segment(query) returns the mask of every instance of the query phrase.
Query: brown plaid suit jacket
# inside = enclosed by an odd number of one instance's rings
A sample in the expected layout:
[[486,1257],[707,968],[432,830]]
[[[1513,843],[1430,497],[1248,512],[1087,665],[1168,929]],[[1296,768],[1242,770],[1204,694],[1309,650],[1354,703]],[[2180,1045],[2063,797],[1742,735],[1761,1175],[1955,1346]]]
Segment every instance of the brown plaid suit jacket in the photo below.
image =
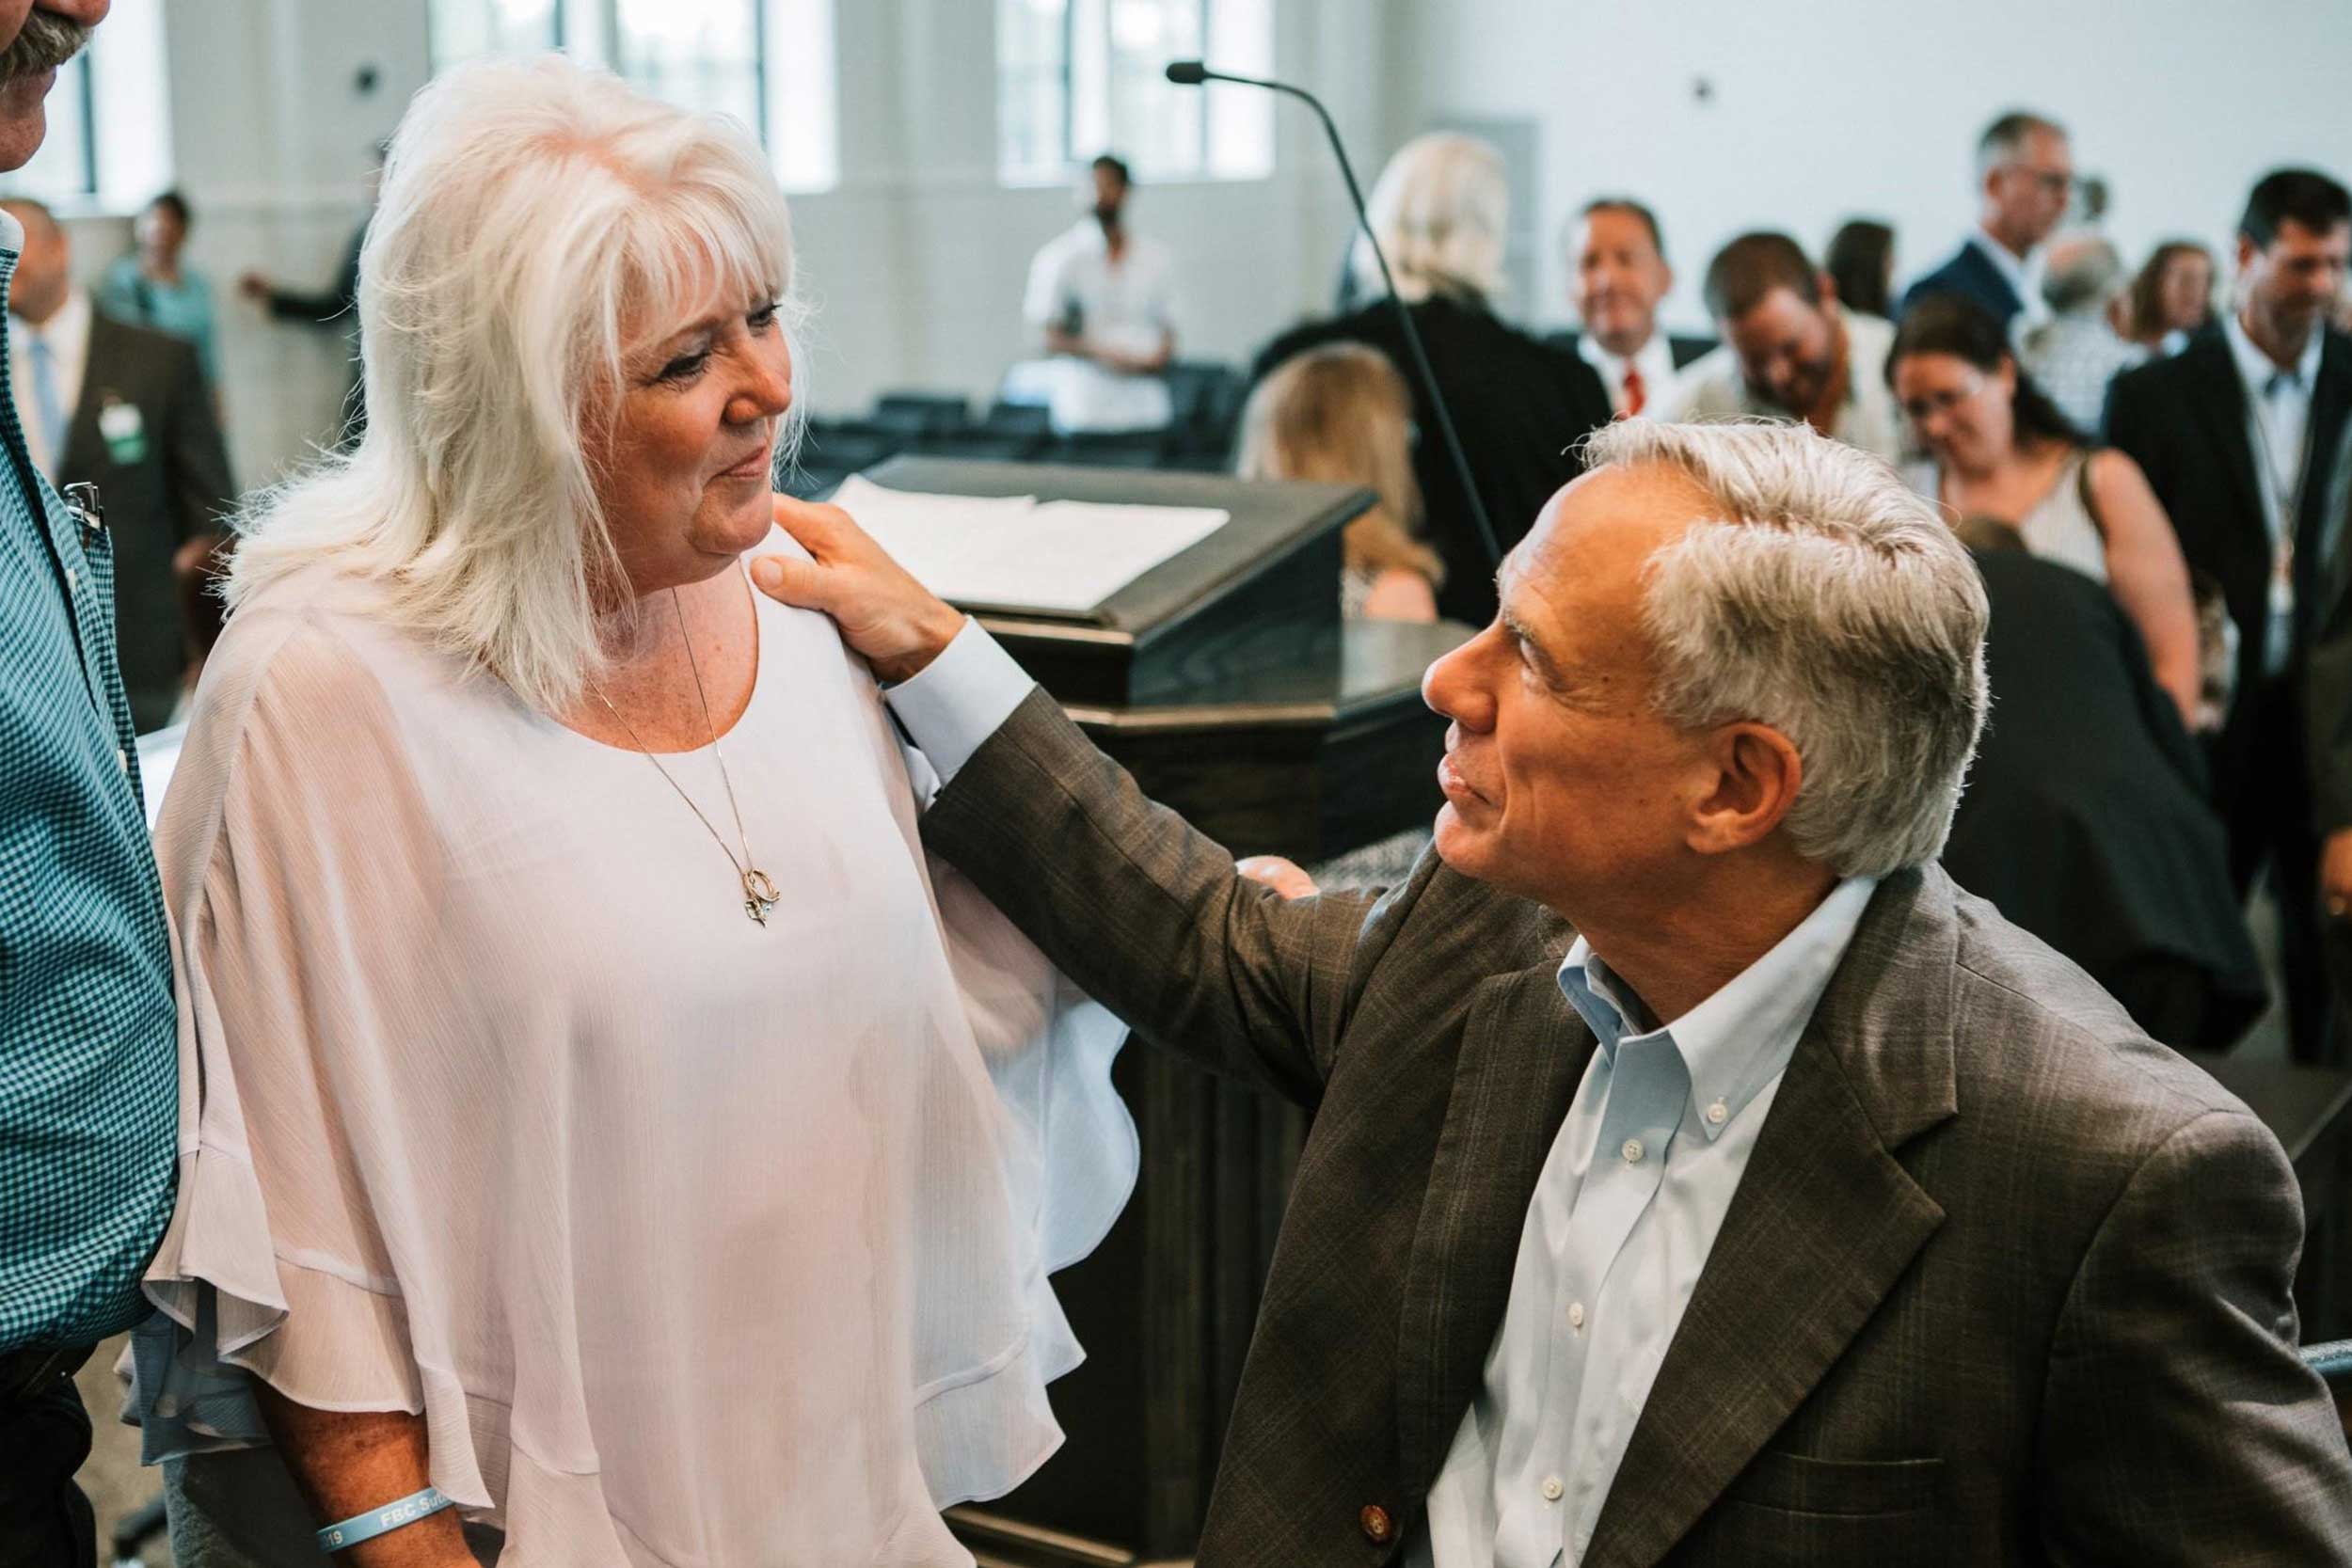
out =
[[[2298,1189],[2275,1140],[2208,1077],[2146,1038],[2081,972],[1931,868],[1884,880],[1800,1045],[1633,1434],[1584,1560],[1589,1568],[1731,1564],[2316,1564],[2352,1561],[2352,1460],[2323,1387],[2298,1362],[2290,1283],[2301,1240]],[[1477,1386],[1504,1307],[1517,1244],[1536,1178],[1595,1044],[1555,984],[1569,933],[1554,915],[1448,871],[1431,855],[1389,895],[1284,901],[1236,876],[1223,850],[1149,800],[1036,692],[937,797],[924,835],[1144,1039],[1280,1091],[1314,1112],[1232,1418],[1199,1558],[1204,1568],[1366,1566],[1393,1560]]]

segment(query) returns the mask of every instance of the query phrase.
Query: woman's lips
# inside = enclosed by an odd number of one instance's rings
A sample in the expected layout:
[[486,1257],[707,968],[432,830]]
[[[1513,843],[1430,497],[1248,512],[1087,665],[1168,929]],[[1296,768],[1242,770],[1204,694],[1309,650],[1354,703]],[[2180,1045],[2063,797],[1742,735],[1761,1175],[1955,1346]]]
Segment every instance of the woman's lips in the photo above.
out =
[[719,478],[739,480],[765,479],[770,471],[771,460],[770,452],[765,449],[720,473]]

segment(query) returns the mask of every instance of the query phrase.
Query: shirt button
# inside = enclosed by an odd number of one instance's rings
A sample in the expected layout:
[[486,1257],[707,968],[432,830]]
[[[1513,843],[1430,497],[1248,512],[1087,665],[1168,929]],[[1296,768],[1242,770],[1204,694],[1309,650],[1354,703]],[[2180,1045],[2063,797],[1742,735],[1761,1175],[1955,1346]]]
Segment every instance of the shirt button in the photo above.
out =
[[119,771],[127,776],[129,769],[129,757],[126,750],[118,748],[118,762]]
[[1708,1106],[1705,1113],[1706,1118],[1710,1125],[1720,1126],[1724,1123],[1728,1117],[1728,1110],[1724,1101],[1719,1099]]
[[1571,1328],[1581,1332],[1586,1322],[1586,1309],[1581,1302],[1570,1303],[1566,1312],[1567,1321]]
[[1359,1526],[1366,1538],[1375,1544],[1385,1544],[1393,1536],[1393,1526],[1390,1515],[1384,1508],[1376,1504],[1364,1506],[1359,1514]]
[[65,573],[66,583],[70,593],[77,591],[79,575],[76,567],[69,566]]
[[1624,1143],[1621,1150],[1624,1161],[1629,1164],[1637,1164],[1642,1161],[1645,1151],[1643,1143],[1637,1138],[1629,1138]]
[[1555,1476],[1547,1476],[1542,1482],[1540,1491],[1547,1501],[1557,1501],[1563,1497],[1565,1490],[1563,1482]]

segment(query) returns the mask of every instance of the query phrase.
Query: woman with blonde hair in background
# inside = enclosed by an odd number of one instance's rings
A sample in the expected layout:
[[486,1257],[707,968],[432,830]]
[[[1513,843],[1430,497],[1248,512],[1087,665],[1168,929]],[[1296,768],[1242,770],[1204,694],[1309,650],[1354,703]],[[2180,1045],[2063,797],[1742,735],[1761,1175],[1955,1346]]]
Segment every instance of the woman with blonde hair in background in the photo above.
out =
[[[1573,350],[1542,342],[1500,317],[1510,198],[1502,157],[1490,144],[1459,133],[1430,133],[1405,145],[1386,166],[1368,203],[1369,214],[1452,417],[1482,504],[1501,548],[1506,551],[1528,531],[1544,503],[1581,471],[1576,443],[1613,417],[1610,396],[1597,372]],[[1470,504],[1369,245],[1359,240],[1350,267],[1364,302],[1348,313],[1295,328],[1270,342],[1255,358],[1251,381],[1260,383],[1298,354],[1336,342],[1359,342],[1377,350],[1404,374],[1411,404],[1413,468],[1427,506],[1428,542],[1444,564],[1437,606],[1445,617],[1483,627],[1496,613],[1495,562],[1477,535]]]
[[1362,485],[1379,497],[1374,507],[1345,526],[1342,610],[1350,618],[1433,622],[1437,617],[1435,589],[1444,577],[1443,562],[1420,539],[1422,495],[1411,466],[1412,420],[1409,391],[1396,369],[1377,351],[1357,344],[1334,344],[1295,356],[1261,382],[1248,402],[1242,418],[1238,471],[1243,478],[1301,480]]
[[656,104],[609,76],[556,58],[461,68],[423,89],[402,122],[363,251],[358,300],[371,420],[360,442],[257,503],[231,572],[231,616],[207,667],[157,836],[178,964],[183,1098],[178,1207],[146,1282],[160,1307],[133,1356],[150,1458],[163,1458],[180,1568],[320,1564],[599,1568],[868,1563],[967,1568],[941,1510],[1017,1485],[1061,1440],[1044,1389],[1081,1356],[1045,1275],[1093,1248],[1133,1185],[1135,1130],[1107,1084],[1119,1026],[1066,986],[970,886],[923,855],[914,821],[929,778],[898,750],[872,677],[825,621],[754,593],[745,556],[798,548],[775,528],[771,467],[793,426],[794,248],[785,203],[759,146],[734,121]]

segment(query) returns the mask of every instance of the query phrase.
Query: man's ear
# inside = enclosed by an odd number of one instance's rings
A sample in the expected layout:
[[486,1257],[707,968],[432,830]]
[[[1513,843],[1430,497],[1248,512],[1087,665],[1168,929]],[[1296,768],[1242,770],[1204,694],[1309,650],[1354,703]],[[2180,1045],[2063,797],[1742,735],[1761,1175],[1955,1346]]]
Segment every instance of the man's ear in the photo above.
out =
[[1775,832],[1794,804],[1803,783],[1804,764],[1795,745],[1778,730],[1751,721],[1717,728],[1707,742],[1706,758],[1714,772],[1713,788],[1693,804],[1686,843],[1696,852],[1707,854],[1727,853],[1754,846]]

